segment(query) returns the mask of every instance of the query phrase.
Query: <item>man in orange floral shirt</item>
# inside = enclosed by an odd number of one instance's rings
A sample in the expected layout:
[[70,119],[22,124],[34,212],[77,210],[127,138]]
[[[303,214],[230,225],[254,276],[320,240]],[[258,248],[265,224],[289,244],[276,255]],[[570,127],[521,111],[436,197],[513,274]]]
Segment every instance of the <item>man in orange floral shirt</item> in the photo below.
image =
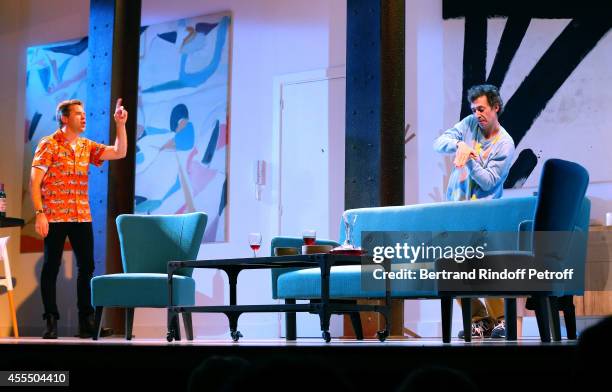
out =
[[[56,339],[59,314],[56,302],[56,281],[60,266],[65,238],[69,238],[76,257],[78,270],[77,283],[77,303],[79,314],[79,335],[82,339],[94,336],[93,308],[91,304],[91,290],[90,283],[94,269],[93,246],[93,233],[88,196],[88,174],[89,164],[100,166],[104,160],[124,159],[127,149],[126,123],[128,114],[118,99],[114,116],[116,126],[116,141],[112,147],[100,144],[81,136],[86,127],[86,117],[82,102],[78,100],[69,100],[61,102],[57,108],[57,120],[60,128],[53,134],[41,139],[34,155],[31,172],[31,194],[36,213],[35,231],[44,239],[44,260],[41,276],[41,291],[44,309],[43,317],[46,321],[46,327],[43,339]],[[105,329],[100,335],[107,335],[111,332]]]

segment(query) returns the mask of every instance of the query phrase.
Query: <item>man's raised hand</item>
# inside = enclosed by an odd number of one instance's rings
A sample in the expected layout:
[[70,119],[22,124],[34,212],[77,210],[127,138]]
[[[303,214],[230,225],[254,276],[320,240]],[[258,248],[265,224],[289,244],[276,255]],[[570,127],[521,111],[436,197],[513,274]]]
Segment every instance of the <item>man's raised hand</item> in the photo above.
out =
[[122,98],[118,98],[114,115],[114,118],[117,124],[120,124],[125,125],[125,124],[127,120],[128,114],[124,107],[122,105]]

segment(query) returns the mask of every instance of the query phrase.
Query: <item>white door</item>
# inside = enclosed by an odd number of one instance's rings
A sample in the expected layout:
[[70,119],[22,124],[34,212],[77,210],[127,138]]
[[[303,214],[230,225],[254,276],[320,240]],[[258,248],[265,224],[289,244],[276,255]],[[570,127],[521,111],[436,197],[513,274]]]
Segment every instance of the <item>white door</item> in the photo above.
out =
[[317,233],[317,238],[333,239],[337,240],[339,223],[344,203],[344,152],[345,80],[343,76],[337,78],[282,84],[281,144],[280,181],[280,235],[300,236],[304,229],[314,229]]
[[[344,160],[345,114],[345,79],[344,74],[319,78],[281,83],[280,153],[280,202],[279,235],[290,236],[300,236],[304,229],[315,229],[317,238],[338,240],[339,224],[344,204]],[[297,337],[321,337],[319,316],[303,313],[297,313]],[[342,334],[342,317],[333,316],[330,325],[331,336],[338,336]],[[281,316],[281,335],[284,336],[284,314]]]

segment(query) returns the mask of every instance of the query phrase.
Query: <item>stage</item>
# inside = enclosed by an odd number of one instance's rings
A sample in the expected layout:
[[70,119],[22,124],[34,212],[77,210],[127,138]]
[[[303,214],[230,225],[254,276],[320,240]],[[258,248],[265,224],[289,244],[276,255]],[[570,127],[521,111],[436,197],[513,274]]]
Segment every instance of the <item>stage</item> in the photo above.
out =
[[[314,363],[342,377],[350,385],[350,390],[394,391],[410,372],[420,367],[433,365],[459,370],[475,383],[480,390],[514,390],[531,389],[536,383],[545,382],[551,391],[566,390],[576,378],[575,365],[579,359],[576,341],[542,343],[537,339],[522,339],[515,342],[489,339],[479,340],[467,343],[455,338],[450,344],[443,344],[440,339],[390,339],[383,343],[376,340],[361,341],[336,339],[327,344],[321,339],[301,339],[288,343],[284,339],[264,340],[241,339],[237,344],[228,340],[198,340],[167,343],[165,339],[136,339],[129,341],[119,337],[109,337],[97,341],[72,338],[45,340],[36,338],[0,339],[0,370],[68,370],[70,374],[70,390],[86,391],[96,387],[115,389],[137,383],[139,391],[147,388],[182,391],[187,389],[187,381],[192,371],[206,359],[217,356],[241,358],[254,364],[269,360],[288,365],[267,376],[267,390],[302,390],[306,388],[305,380],[317,379],[318,390],[329,390],[323,376],[310,366]],[[306,360],[304,368],[291,368],[292,364],[298,364]]]

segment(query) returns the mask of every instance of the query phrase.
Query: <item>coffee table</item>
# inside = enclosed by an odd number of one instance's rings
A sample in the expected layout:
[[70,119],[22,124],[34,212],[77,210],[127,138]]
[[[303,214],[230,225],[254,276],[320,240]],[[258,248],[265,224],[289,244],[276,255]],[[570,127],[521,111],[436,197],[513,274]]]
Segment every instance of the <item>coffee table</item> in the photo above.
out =
[[[179,313],[224,313],[228,318],[232,340],[237,342],[242,335],[238,329],[238,319],[242,313],[255,312],[286,312],[288,317],[298,312],[306,312],[318,314],[320,318],[322,337],[326,342],[330,342],[329,324],[331,315],[369,311],[378,312],[385,317],[385,329],[377,332],[377,336],[380,341],[384,341],[389,335],[390,327],[391,305],[390,284],[388,279],[387,282],[384,305],[379,305],[348,303],[330,299],[329,282],[331,266],[356,265],[361,265],[363,256],[352,256],[323,253],[317,254],[208,260],[178,261],[169,261],[168,266],[168,326],[167,341],[180,340]],[[321,291],[320,298],[307,304],[275,304],[253,305],[238,305],[236,300],[238,275],[241,271],[251,269],[290,268],[294,267],[307,268],[320,268],[321,274]],[[229,305],[203,306],[173,306],[173,297],[172,278],[176,271],[182,268],[205,268],[222,270],[227,274],[230,287]],[[382,266],[388,270],[389,266],[385,262]],[[193,336],[186,337],[192,341]]]

